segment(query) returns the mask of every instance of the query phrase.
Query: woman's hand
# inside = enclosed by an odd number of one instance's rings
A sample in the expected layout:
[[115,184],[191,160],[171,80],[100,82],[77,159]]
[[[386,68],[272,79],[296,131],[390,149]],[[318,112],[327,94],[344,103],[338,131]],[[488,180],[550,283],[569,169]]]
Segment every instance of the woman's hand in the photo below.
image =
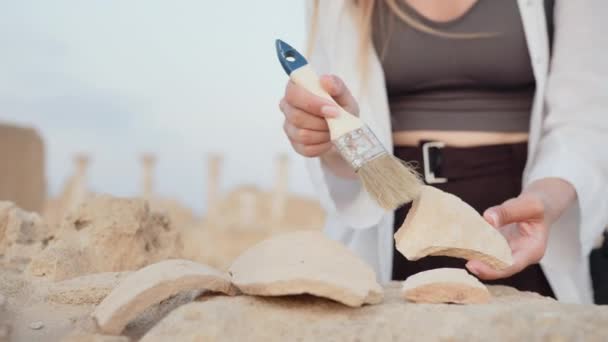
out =
[[486,280],[491,280],[508,277],[521,271],[528,266],[539,262],[544,255],[551,226],[572,203],[576,198],[575,188],[570,183],[558,178],[545,178],[534,182],[527,187],[518,197],[508,200],[502,204],[488,209],[484,213],[484,218],[501,232],[506,239],[512,251],[514,263],[510,267],[499,271],[478,260],[471,260],[465,265],[471,272],[481,279]]
[[[306,157],[316,157],[321,156],[332,149],[329,129],[325,118],[337,117],[339,110],[336,104],[315,95],[291,81],[286,86],[285,94],[279,105],[280,109],[285,114],[284,130],[295,151]],[[354,115],[358,115],[358,104],[340,78],[336,76],[323,75],[320,79],[322,86],[342,108]]]

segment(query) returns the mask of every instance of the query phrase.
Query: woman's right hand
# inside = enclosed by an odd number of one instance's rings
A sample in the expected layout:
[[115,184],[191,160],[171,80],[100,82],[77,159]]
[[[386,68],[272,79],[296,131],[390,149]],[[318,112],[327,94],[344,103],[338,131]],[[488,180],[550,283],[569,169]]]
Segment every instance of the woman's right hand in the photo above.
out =
[[[329,129],[325,118],[336,117],[339,113],[339,109],[335,103],[315,95],[290,80],[286,87],[284,96],[281,100],[279,106],[285,117],[284,130],[294,149],[298,153],[307,157],[320,157],[332,148]],[[342,80],[336,76],[325,75],[320,77],[321,85],[332,97],[337,104],[353,115],[359,116],[358,104]]]

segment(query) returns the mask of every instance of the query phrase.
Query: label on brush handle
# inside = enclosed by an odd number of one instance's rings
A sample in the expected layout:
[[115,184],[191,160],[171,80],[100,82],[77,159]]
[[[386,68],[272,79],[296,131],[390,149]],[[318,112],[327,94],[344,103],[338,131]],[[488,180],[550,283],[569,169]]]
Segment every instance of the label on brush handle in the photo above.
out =
[[371,160],[387,152],[386,151],[379,140],[367,126],[363,126],[363,127],[353,130],[341,136],[337,139],[333,141],[334,144],[343,158],[350,163],[353,168],[357,170]]

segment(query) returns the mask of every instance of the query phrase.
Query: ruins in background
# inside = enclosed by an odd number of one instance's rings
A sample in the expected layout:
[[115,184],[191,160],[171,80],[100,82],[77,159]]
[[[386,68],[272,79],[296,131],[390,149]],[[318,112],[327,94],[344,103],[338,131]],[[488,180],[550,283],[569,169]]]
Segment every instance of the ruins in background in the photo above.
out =
[[35,129],[0,123],[0,169],[0,200],[9,200],[25,210],[40,212],[43,207],[46,195],[45,164],[45,153],[43,140]]
[[[253,185],[241,185],[227,192],[221,192],[221,171],[224,159],[222,155],[212,154],[207,157],[207,184],[206,194],[207,210],[202,217],[196,215],[191,209],[175,199],[159,195],[155,189],[155,169],[158,158],[153,154],[143,154],[140,159],[141,167],[141,185],[139,197],[148,201],[151,209],[165,213],[175,226],[203,226],[212,230],[257,232],[302,229],[320,229],[324,221],[325,213],[316,200],[288,193],[288,157],[282,154],[276,158],[275,165],[274,185],[272,189],[265,190]],[[79,154],[74,157],[74,170],[72,175],[68,177],[59,195],[46,201],[42,215],[49,224],[59,225],[66,215],[94,193],[87,187],[87,172],[91,158],[85,154]]]

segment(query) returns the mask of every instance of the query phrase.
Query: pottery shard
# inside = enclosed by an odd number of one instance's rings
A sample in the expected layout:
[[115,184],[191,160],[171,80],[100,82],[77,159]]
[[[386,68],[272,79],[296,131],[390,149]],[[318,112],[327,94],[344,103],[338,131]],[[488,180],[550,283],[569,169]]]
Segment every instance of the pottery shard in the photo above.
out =
[[338,242],[328,239],[321,232],[299,231],[277,235],[255,245],[240,255],[230,267],[233,283],[243,292],[250,295],[273,296],[308,294],[331,299],[353,307],[381,302],[383,298],[383,288],[377,283],[374,271],[363,261]]
[[487,303],[491,298],[490,294],[485,285],[462,269],[446,268],[439,268],[414,274],[406,279],[403,284],[402,291],[402,296],[409,301],[420,303],[451,303],[466,304]]
[[163,261],[143,268],[127,276],[95,309],[92,315],[101,331],[107,334],[120,334],[128,323],[149,307],[182,291],[191,290],[207,290],[232,295],[236,294],[236,290],[232,285],[228,276],[210,267],[187,260],[176,259]]
[[395,233],[396,247],[408,260],[417,260],[426,256],[448,256],[462,258],[469,260],[476,259],[484,262],[496,269],[502,269],[511,265],[513,261],[510,247],[501,233],[485,221],[473,208],[457,197],[430,186],[423,186],[419,196],[414,202],[401,228]]

